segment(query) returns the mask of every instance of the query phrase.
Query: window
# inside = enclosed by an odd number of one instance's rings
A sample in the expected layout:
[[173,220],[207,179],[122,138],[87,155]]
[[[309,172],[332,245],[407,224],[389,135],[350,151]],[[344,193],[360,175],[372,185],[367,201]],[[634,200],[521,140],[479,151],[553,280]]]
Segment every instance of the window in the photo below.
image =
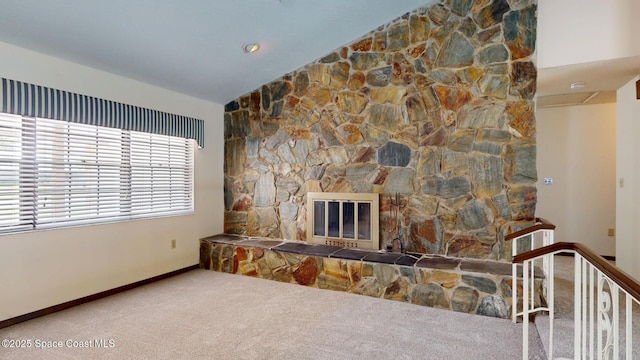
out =
[[0,114],[0,232],[9,232],[58,227],[91,223],[180,214],[193,212],[193,140],[175,137],[46,119]]

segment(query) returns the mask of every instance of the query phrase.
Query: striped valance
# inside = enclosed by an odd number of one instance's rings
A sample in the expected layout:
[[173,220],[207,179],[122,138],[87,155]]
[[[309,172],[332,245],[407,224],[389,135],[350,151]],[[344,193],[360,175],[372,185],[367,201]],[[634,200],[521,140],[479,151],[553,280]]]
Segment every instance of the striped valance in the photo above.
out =
[[195,139],[201,148],[204,144],[204,124],[203,120],[168,113],[93,97],[2,78],[2,85],[0,89],[1,111],[10,114],[61,120],[71,122],[158,134]]

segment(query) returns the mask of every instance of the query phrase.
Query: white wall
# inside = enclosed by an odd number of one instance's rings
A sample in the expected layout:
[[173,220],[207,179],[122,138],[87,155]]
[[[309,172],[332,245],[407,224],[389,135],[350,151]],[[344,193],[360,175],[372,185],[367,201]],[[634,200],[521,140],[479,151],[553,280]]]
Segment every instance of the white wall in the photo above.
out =
[[640,133],[640,100],[636,99],[635,81],[640,79],[638,76],[617,91],[617,149],[616,153],[617,167],[616,177],[623,180],[623,188],[617,182],[616,203],[616,210],[617,216],[616,223],[618,234],[616,264],[624,271],[640,280],[640,247],[638,243],[640,239],[640,147],[636,139]]
[[640,55],[640,39],[637,35],[640,31],[640,22],[636,18],[640,11],[640,0],[538,0],[537,59],[538,68],[552,67],[635,56]]
[[[199,260],[199,238],[223,232],[223,106],[33,52],[0,42],[0,77],[18,80],[197,118],[205,120],[205,148],[196,150],[195,163],[195,214],[192,215],[79,227],[61,230],[50,230],[0,236],[0,321],[61,303],[196,264]],[[170,239],[177,239],[177,249],[170,249]]]
[[[537,109],[537,165],[539,178],[537,184],[538,196],[536,215],[547,219],[556,225],[555,241],[577,242],[584,243],[598,254],[616,256],[615,238],[607,235],[607,228],[614,228],[616,220],[615,166],[616,156],[616,104],[599,104],[592,105],[548,108]],[[543,185],[543,177],[553,177],[553,185]]]

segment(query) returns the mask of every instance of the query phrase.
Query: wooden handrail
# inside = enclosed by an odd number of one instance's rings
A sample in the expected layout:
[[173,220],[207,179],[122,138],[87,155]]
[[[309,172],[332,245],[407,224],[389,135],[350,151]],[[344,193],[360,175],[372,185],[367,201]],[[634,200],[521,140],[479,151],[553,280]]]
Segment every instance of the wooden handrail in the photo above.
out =
[[534,232],[540,230],[555,230],[556,226],[543,218],[535,218],[535,222],[536,224],[532,226],[522,230],[517,231],[511,234],[505,235],[505,241],[511,240]]
[[512,260],[513,263],[521,263],[525,261],[545,255],[561,251],[573,251],[579,254],[590,262],[591,264],[608,277],[635,299],[635,301],[640,302],[640,282],[624,272],[615,266],[610,264],[607,260],[596,254],[589,248],[583,244],[579,243],[559,242],[550,245],[515,255]]

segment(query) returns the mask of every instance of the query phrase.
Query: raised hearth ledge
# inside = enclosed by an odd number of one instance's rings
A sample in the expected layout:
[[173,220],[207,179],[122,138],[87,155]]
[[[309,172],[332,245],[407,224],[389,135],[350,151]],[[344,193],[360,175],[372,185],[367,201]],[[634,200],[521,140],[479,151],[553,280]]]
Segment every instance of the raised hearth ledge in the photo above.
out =
[[[221,234],[200,239],[200,268],[238,274],[326,289],[335,290],[469,313],[504,318],[511,318],[511,264],[490,261],[429,255],[414,255],[313,244],[303,242],[225,234]],[[538,288],[542,282],[538,276]],[[519,281],[518,292],[522,291]]]

